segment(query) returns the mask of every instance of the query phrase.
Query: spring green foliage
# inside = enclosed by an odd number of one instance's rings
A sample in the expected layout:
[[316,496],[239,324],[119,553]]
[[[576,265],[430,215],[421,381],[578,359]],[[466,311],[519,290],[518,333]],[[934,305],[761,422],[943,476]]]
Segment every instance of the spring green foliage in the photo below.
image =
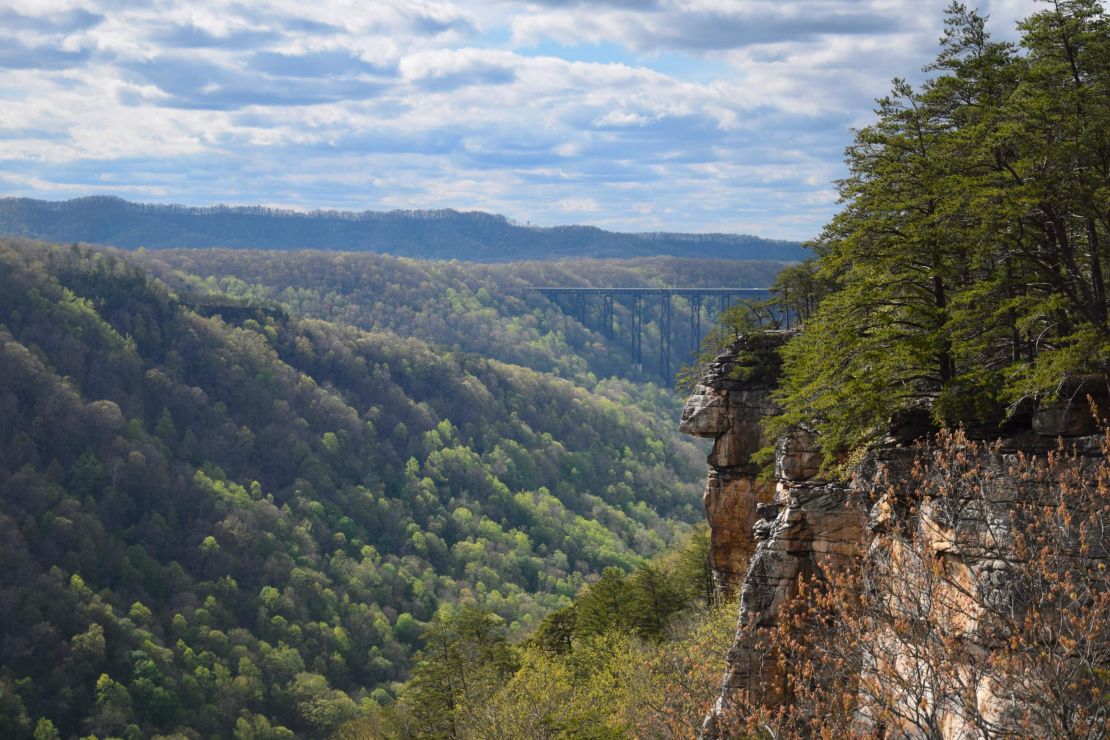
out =
[[818,279],[834,284],[798,338],[786,346],[782,426],[815,420],[828,453],[865,444],[884,433],[890,415],[920,405],[929,406],[937,423],[997,424],[1009,406],[1026,397],[1051,396],[1079,377],[1107,374],[1110,346],[1104,265],[1110,256],[1110,20],[1097,0],[1059,0],[1020,23],[1020,45],[990,41],[983,17],[956,2],[950,6],[932,78],[918,88],[897,79],[890,94],[878,101],[877,122],[860,130],[846,155],[850,174],[839,186],[845,205],[816,242]]
[[404,700],[414,709],[410,719],[414,735],[461,737],[462,728],[471,712],[481,699],[490,695],[514,673],[518,666],[518,657],[508,644],[503,623],[493,613],[465,603],[459,609],[435,619],[422,637],[425,647],[420,655]]
[[321,737],[393,697],[395,683],[408,678],[414,652],[431,650],[429,627],[446,604],[473,603],[508,637],[518,639],[607,568],[633,569],[645,555],[661,551],[696,521],[702,454],[665,431],[673,403],[660,392],[633,398],[628,381],[598,381],[591,390],[534,370],[397,336],[236,305],[195,309],[118,252],[0,240],[0,598],[0,736],[17,738],[41,734],[147,737],[186,728],[205,737]]
[[428,629],[412,680],[401,690],[398,703],[342,727],[340,737],[453,738],[485,737],[602,738],[685,736],[693,734],[716,692],[735,621],[735,603],[715,606],[707,601],[705,573],[709,545],[707,528],[700,527],[683,545],[654,560],[642,562],[630,574],[611,567],[579,594],[571,606],[548,615],[528,641],[510,644],[502,623],[491,613],[471,605],[443,611]]

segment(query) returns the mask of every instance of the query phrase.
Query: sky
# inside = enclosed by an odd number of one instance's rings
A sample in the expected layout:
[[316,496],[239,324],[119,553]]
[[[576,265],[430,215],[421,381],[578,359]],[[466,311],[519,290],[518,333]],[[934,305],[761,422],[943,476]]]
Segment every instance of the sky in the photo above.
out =
[[[130,0],[0,0],[0,195],[55,199],[112,194],[135,201],[203,205],[221,203],[305,209],[381,210],[450,208],[493,212],[540,226],[581,223],[622,231],[732,232],[788,239],[812,238],[837,210],[835,180],[844,175],[843,150],[896,76],[920,81],[937,48],[946,0],[218,0],[136,2]],[[1034,0],[983,0],[995,38],[1013,40],[1016,21],[1037,9]]]

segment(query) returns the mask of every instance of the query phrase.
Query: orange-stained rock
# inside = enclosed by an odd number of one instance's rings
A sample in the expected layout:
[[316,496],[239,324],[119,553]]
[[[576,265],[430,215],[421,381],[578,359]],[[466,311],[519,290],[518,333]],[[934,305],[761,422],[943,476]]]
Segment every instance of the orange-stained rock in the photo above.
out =
[[751,531],[757,520],[757,504],[771,501],[774,495],[773,484],[758,481],[752,476],[723,477],[712,474],[708,478],[703,499],[706,515],[712,532],[710,555],[710,562],[719,590],[731,592],[743,579],[756,544]]
[[[1033,422],[991,452],[990,467],[1003,483],[983,499],[923,500],[915,497],[914,461],[920,450],[908,445],[915,434],[933,431],[927,410],[915,409],[894,419],[884,442],[853,463],[851,481],[821,480],[822,449],[815,433],[798,427],[774,441],[774,479],[760,481],[751,454],[768,445],[762,422],[777,411],[771,398],[775,380],[768,353],[783,337],[744,338],[715,362],[683,412],[683,432],[714,438],[704,503],[711,530],[711,564],[721,591],[741,588],[738,634],[728,654],[720,695],[702,727],[702,738],[732,737],[728,723],[740,701],[774,710],[792,701],[781,663],[752,627],[777,627],[785,605],[795,596],[799,578],[858,568],[868,562],[869,593],[880,605],[920,604],[923,584],[929,584],[930,619],[967,649],[968,663],[950,667],[960,675],[983,719],[1005,727],[1006,691],[990,673],[972,671],[991,647],[983,634],[986,612],[1013,603],[1011,503],[1023,495],[1024,479],[1005,477],[1022,455],[1044,455],[1056,446],[1055,437],[1088,433],[1090,412],[1077,404],[1045,403],[1029,413]],[[913,716],[923,698],[888,677],[920,675],[925,668],[915,646],[879,627],[859,678],[859,686],[883,684],[879,689],[895,708],[894,717],[858,717],[860,735],[872,735],[879,723],[891,735],[919,736],[897,716]],[[953,710],[937,705],[939,734],[946,739],[980,736],[953,704]],[[1087,465],[1099,457],[1098,437],[1074,437],[1068,442],[1075,454],[1072,465]],[[910,536],[918,538],[923,547],[911,546]]]
[[774,494],[774,481],[758,481],[758,468],[751,462],[751,455],[773,442],[764,435],[764,420],[780,410],[770,397],[780,369],[777,348],[789,337],[788,333],[769,333],[742,338],[711,365],[702,383],[696,387],[683,408],[679,429],[686,434],[715,439],[708,459],[709,471],[703,501],[711,531],[711,566],[719,592],[728,593],[742,579],[755,546],[751,527],[756,523],[756,504],[772,501]]

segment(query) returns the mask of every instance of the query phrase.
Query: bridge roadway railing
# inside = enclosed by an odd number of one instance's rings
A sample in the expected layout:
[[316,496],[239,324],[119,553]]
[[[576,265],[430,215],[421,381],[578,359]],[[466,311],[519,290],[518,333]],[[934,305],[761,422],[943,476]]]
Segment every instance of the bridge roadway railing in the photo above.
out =
[[573,300],[573,313],[580,323],[587,325],[587,297],[598,296],[602,297],[601,330],[607,339],[614,339],[613,305],[617,297],[627,297],[631,314],[630,336],[632,353],[638,368],[643,368],[643,302],[645,297],[659,297],[660,353],[660,376],[669,382],[671,374],[671,343],[672,297],[680,296],[688,300],[690,309],[691,353],[696,354],[701,344],[701,320],[703,300],[708,297],[721,299],[720,311],[726,311],[736,297],[755,298],[770,296],[770,288],[684,288],[597,287],[531,286],[527,290],[541,293],[563,307],[557,299],[561,296],[570,296]]

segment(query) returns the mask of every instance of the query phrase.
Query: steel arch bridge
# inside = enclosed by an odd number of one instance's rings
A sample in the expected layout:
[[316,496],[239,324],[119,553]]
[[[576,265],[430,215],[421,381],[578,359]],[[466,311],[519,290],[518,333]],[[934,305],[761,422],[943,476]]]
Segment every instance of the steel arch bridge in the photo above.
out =
[[[765,298],[771,295],[770,288],[692,288],[578,287],[529,286],[527,290],[543,294],[588,327],[588,302],[601,298],[600,330],[607,339],[614,339],[614,302],[620,299],[627,303],[631,316],[629,336],[633,357],[639,369],[643,368],[643,321],[646,303],[657,298],[660,334],[659,373],[666,380],[670,380],[671,354],[672,297],[679,296],[685,298],[689,305],[691,352],[696,354],[701,344],[701,322],[703,303],[707,298],[719,300],[718,315],[729,307],[734,300],[741,298]],[[562,299],[571,298],[571,307],[567,307]]]

